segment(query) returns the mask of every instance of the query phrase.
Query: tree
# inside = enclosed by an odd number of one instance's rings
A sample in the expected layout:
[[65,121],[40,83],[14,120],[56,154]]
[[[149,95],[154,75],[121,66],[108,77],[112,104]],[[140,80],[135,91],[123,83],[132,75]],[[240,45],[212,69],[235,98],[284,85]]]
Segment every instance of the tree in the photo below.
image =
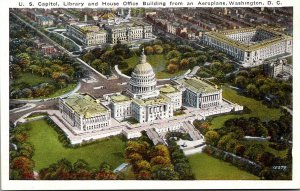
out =
[[205,135],[205,140],[207,144],[216,145],[218,142],[220,138],[220,137],[219,133],[213,130],[208,131]]
[[87,170],[89,165],[88,164],[85,160],[81,159],[78,159],[73,165],[73,169],[76,171],[82,169],[83,169]]
[[95,59],[91,64],[91,66],[97,70],[98,70],[98,69],[102,62],[100,59]]
[[133,167],[135,172],[140,172],[142,170],[150,170],[151,168],[151,166],[149,162],[145,160],[141,160],[137,162]]
[[189,63],[188,59],[182,59],[180,62],[180,68],[184,69],[188,68],[189,64]]
[[40,179],[45,180],[68,180],[72,179],[72,163],[66,159],[64,158],[51,165],[47,168],[45,168],[41,169],[39,175]]
[[172,59],[173,58],[180,58],[181,55],[179,51],[175,50],[171,50],[173,51],[168,52],[167,56],[166,56],[168,60]]
[[111,74],[110,73],[110,68],[108,64],[109,63],[104,62],[103,61],[99,67],[99,71],[104,74],[107,75]]
[[218,61],[213,61],[213,62],[210,66],[210,71],[211,69],[214,73],[217,72],[218,72],[221,67],[221,63]]
[[250,72],[249,73],[249,77],[254,78],[258,76],[260,72],[259,68],[251,68]]
[[155,146],[153,152],[152,150],[151,155],[152,157],[159,156],[168,157],[169,159],[170,154],[169,156],[169,151],[167,147],[165,145],[159,144]]
[[268,94],[270,90],[270,86],[266,84],[263,84],[263,85],[259,87],[259,93],[263,95],[267,95]]
[[20,156],[15,158],[10,162],[10,178],[13,179],[31,180],[35,179],[34,178],[33,170],[34,164],[34,162],[30,159],[24,156]]
[[273,154],[269,152],[264,152],[258,156],[258,160],[263,166],[267,166],[269,167],[275,164],[274,163],[273,161],[275,157],[274,154]]
[[152,174],[152,178],[155,180],[176,180],[178,179],[178,175],[174,170],[172,167],[162,167],[159,165],[154,166],[151,170]]
[[133,164],[137,162],[138,161],[139,161],[143,159],[142,155],[141,155],[138,153],[134,153],[130,154],[128,157],[127,155],[127,159],[126,157],[127,161],[129,161],[129,163]]
[[203,55],[200,56],[196,58],[198,64],[202,64],[201,65],[205,63],[205,61],[206,63],[208,59],[207,56]]
[[224,80],[225,75],[223,71],[218,71],[215,76],[217,80],[222,81]]
[[174,170],[178,173],[180,181],[181,180],[190,180],[194,179],[192,171],[190,165],[187,163],[176,163],[174,166]]
[[234,152],[235,147],[237,143],[237,140],[233,139],[232,139],[228,141],[226,145],[226,151],[230,152]]
[[101,55],[106,51],[100,48],[96,48],[92,50],[91,51],[91,52],[97,60],[98,59],[102,56]]
[[22,71],[20,66],[16,64],[11,64],[10,67],[10,77],[13,79],[18,78],[20,76],[21,72]]
[[232,139],[233,139],[233,138],[232,134],[228,134],[223,136],[219,139],[217,146],[219,149],[226,150],[226,146],[228,142]]
[[239,70],[238,76],[243,76],[247,78],[249,77],[249,73],[245,70],[241,70],[240,72]]
[[30,64],[30,56],[26,53],[21,53],[16,56],[16,57],[18,61],[18,64],[22,69],[24,72]]
[[91,64],[91,62],[95,59],[94,55],[90,52],[89,52],[84,55],[83,56],[83,60],[89,64]]
[[145,54],[148,55],[153,54],[154,50],[151,46],[146,46],[145,49]]
[[131,52],[129,48],[126,44],[122,44],[121,42],[116,44],[115,44],[112,49],[115,54],[121,56],[126,59],[130,57],[131,56]]
[[244,157],[246,157],[251,160],[257,162],[259,162],[257,157],[258,157],[260,153],[261,155],[264,150],[264,146],[260,144],[254,144],[252,145],[248,148],[247,149],[244,154]]
[[259,92],[258,90],[254,84],[249,84],[248,86],[247,84],[246,91],[247,89],[247,94],[253,97],[254,97],[258,96]]
[[189,52],[193,52],[194,49],[190,46],[188,45],[179,45],[179,47],[178,45],[176,49],[181,53]]
[[174,64],[169,64],[167,67],[168,72],[172,74],[175,74],[173,73],[177,72],[178,68],[178,66]]
[[247,83],[248,83],[246,78],[243,76],[237,76],[235,80],[235,84],[239,87],[243,88],[246,87]]
[[158,54],[162,54],[163,53],[163,49],[162,46],[158,45],[154,45],[153,48],[155,53]]
[[235,145],[234,153],[239,156],[243,156],[244,152],[245,152],[246,148],[243,144],[239,143]]
[[169,157],[159,156],[154,156],[156,157],[151,158],[151,163],[150,161],[151,166],[157,165],[166,166],[166,165],[170,165],[171,162]]
[[61,73],[59,72],[53,72],[51,77],[55,80],[58,80],[60,76]]
[[147,170],[142,170],[138,173],[137,178],[139,180],[151,180],[151,172]]

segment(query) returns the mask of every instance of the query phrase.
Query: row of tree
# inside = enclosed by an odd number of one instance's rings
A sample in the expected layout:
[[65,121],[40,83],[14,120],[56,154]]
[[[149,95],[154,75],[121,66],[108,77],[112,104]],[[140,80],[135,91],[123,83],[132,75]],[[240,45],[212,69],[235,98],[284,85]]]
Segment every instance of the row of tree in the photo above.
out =
[[12,180],[33,180],[34,176],[33,169],[35,165],[33,159],[32,161],[32,157],[34,152],[34,148],[32,144],[28,142],[28,133],[29,127],[25,125],[21,125],[16,128],[13,124],[10,124],[10,137],[9,158],[9,163],[10,161],[9,170],[9,178]]
[[277,80],[267,76],[264,72],[263,67],[257,67],[255,68],[241,70],[232,81],[236,86],[244,90],[245,95],[261,100],[268,100],[268,103],[273,106],[288,105],[292,104],[292,85],[291,80],[287,81]]
[[168,148],[170,152],[172,163],[173,163],[175,172],[177,172],[180,180],[191,180],[195,179],[195,178],[190,165],[188,159],[184,154],[182,150],[173,138],[170,137],[168,140]]
[[72,163],[66,159],[62,159],[50,165],[49,166],[49,167],[41,169],[39,173],[39,179],[44,180],[116,180],[118,177],[116,173],[114,173],[110,165],[106,163],[102,163],[100,164],[98,169],[91,168],[87,162],[79,158],[76,162]]
[[[271,177],[270,173],[272,170],[273,166],[278,166],[282,165],[289,166],[291,165],[291,147],[287,142],[291,140],[292,128],[292,117],[287,111],[282,111],[283,115],[278,120],[266,122],[263,122],[258,118],[253,117],[248,119],[242,118],[236,118],[227,120],[222,128],[215,130],[209,130],[209,123],[195,122],[194,124],[205,136],[205,140],[207,144],[215,147],[223,151],[229,152],[254,162],[263,167],[261,168],[268,171],[264,173],[269,173],[268,177]],[[245,136],[260,137],[267,137],[273,142],[268,145],[258,141],[252,141],[245,139]],[[272,145],[273,149],[283,150],[282,145],[288,150],[288,154],[282,158],[270,152],[269,145]],[[284,179],[290,175],[291,169],[288,171],[281,173],[275,173],[273,177],[278,176]]]
[[170,154],[168,148],[164,145],[158,144],[160,145],[152,146],[147,142],[141,139],[138,140],[128,141],[127,146],[125,150],[125,157],[126,161],[132,165],[132,169],[137,179],[142,180],[151,180],[149,179],[158,180],[174,180],[178,179],[178,174],[174,171],[174,167],[171,161]]

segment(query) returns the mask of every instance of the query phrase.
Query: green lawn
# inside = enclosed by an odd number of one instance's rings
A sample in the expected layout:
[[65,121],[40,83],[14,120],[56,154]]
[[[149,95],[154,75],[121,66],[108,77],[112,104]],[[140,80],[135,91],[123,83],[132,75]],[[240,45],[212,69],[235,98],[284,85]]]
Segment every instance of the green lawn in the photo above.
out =
[[114,137],[107,140],[104,140],[93,144],[80,147],[75,149],[69,148],[65,148],[58,140],[58,135],[56,131],[50,127],[44,119],[24,124],[21,125],[28,125],[32,127],[29,133],[29,140],[34,146],[35,151],[34,154],[33,159],[35,162],[35,170],[39,170],[50,165],[60,159],[65,158],[74,163],[77,159],[83,159],[89,163],[91,167],[98,167],[101,162],[106,162],[111,165],[115,168],[124,162],[123,152],[125,147],[125,142],[118,137]]
[[[50,98],[57,97],[61,95],[65,94],[73,90],[78,85],[75,83],[71,84],[69,84],[65,87],[61,89],[59,89],[52,94],[49,95],[45,97],[39,97],[42,98]],[[39,98],[34,98],[37,99]]]
[[40,75],[33,74],[29,72],[24,72],[26,73],[22,73],[19,78],[13,80],[12,87],[15,88],[20,88],[21,85],[24,84],[24,83],[29,85],[30,86],[34,86],[43,83],[50,83],[55,81],[52,78],[39,76]]
[[263,120],[274,120],[279,118],[280,116],[280,109],[273,108],[269,108],[260,101],[240,95],[234,90],[226,86],[222,86],[223,92],[223,97],[235,103],[237,103],[241,105],[246,106],[251,110],[251,114],[244,114],[238,115],[230,114],[214,117],[210,124],[212,124],[211,128],[215,129],[216,128],[221,128],[225,121],[232,118],[241,117],[247,117],[245,118],[252,117],[258,117]]
[[[166,60],[165,55],[161,55],[157,54],[155,55],[149,55],[147,56],[147,60],[152,66],[157,78],[160,79],[169,78],[182,75],[183,74],[188,70],[179,71],[173,74],[171,74],[166,71]],[[137,63],[139,63],[140,59],[140,57],[135,55],[130,58],[125,60],[128,64],[128,68],[134,68]],[[123,69],[126,70],[127,68]]]
[[259,180],[259,177],[245,171],[241,170],[234,166],[229,163],[220,160],[203,153],[199,154],[197,154],[189,156],[188,158],[192,169],[196,179],[199,180]]

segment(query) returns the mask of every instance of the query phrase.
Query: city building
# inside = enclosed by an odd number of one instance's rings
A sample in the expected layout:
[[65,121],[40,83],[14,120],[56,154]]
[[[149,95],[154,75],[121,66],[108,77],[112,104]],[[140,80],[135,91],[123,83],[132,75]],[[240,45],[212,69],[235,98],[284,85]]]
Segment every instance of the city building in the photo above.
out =
[[129,42],[137,40],[148,39],[152,39],[153,37],[152,30],[152,26],[140,20],[136,19],[129,19],[124,21],[116,19],[116,22],[112,24],[104,26],[105,30],[107,30],[108,34],[108,42],[112,44],[118,43],[117,42],[117,41],[126,42],[124,43]]
[[285,59],[272,59],[274,60],[269,60],[264,63],[264,70],[267,75],[273,78],[279,78],[277,79],[287,80],[291,77],[293,76],[293,68],[292,64],[288,64],[287,60]]
[[258,27],[254,28],[244,28],[231,30],[227,30],[219,32],[211,32],[205,33],[203,40],[205,44],[224,52],[229,55],[233,57],[240,62],[245,66],[255,66],[263,63],[263,61],[269,58],[278,57],[286,55],[292,54],[293,44],[292,46],[293,41],[291,37],[279,32],[270,29],[266,27]]
[[52,26],[54,23],[52,19],[46,16],[40,16],[42,15],[38,16],[37,15],[37,20],[36,20],[39,25],[42,26]]
[[67,25],[67,34],[72,37],[80,41],[83,45],[87,46],[91,46],[104,44],[107,43],[107,31],[104,30],[99,28],[98,26],[84,23],[72,23],[74,24]]
[[57,52],[56,48],[54,46],[46,44],[47,45],[43,45],[41,48],[42,53],[45,55],[51,55]]
[[[141,40],[153,39],[155,37],[152,33],[152,25],[144,22],[140,19],[126,18],[127,19],[119,18],[115,18],[115,16],[108,15],[104,17],[109,19],[105,20],[98,21],[98,26],[90,24],[84,23],[72,23],[67,26],[67,34],[70,36],[75,38],[81,42],[86,46],[100,45],[107,43],[114,44],[119,41],[124,43]],[[104,16],[100,17],[103,18]]]
[[221,105],[222,101],[222,89],[220,89],[215,85],[210,82],[198,79],[199,78],[192,78],[188,79],[182,79],[177,81],[184,87],[184,91],[183,96],[184,102],[193,107],[200,108],[204,108]]
[[111,112],[109,108],[103,105],[97,100],[93,97],[88,94],[75,94],[66,98],[60,98],[59,103],[59,110],[62,114],[62,118],[66,120],[74,129],[82,131],[103,130],[108,128],[111,122]]

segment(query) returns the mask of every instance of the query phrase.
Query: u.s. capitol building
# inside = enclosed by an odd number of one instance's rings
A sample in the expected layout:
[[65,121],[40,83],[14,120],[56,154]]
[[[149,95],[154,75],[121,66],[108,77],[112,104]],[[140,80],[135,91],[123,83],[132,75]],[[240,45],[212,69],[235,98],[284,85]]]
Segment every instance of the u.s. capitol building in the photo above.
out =
[[[99,137],[104,137],[122,133],[129,138],[140,136],[142,131],[146,128],[148,124],[156,121],[165,122],[170,119],[174,122],[165,126],[156,128],[157,132],[162,132],[180,128],[186,121],[197,119],[200,117],[202,120],[206,116],[234,111],[242,110],[243,107],[222,98],[222,89],[208,81],[194,77],[188,78],[182,78],[177,80],[173,80],[171,84],[166,84],[161,86],[157,86],[157,80],[155,74],[151,65],[147,61],[146,56],[143,52],[139,62],[135,67],[128,82],[127,87],[124,91],[105,95],[103,96],[106,101],[102,103],[88,94],[76,94],[65,98],[61,98],[59,104],[60,111],[63,119],[67,122],[70,127],[78,132],[92,132],[100,130],[107,133]],[[181,118],[176,123],[177,117],[175,113],[184,107],[189,107],[193,113],[186,113],[185,118]],[[142,127],[131,128],[129,124],[123,121],[132,118]]]

